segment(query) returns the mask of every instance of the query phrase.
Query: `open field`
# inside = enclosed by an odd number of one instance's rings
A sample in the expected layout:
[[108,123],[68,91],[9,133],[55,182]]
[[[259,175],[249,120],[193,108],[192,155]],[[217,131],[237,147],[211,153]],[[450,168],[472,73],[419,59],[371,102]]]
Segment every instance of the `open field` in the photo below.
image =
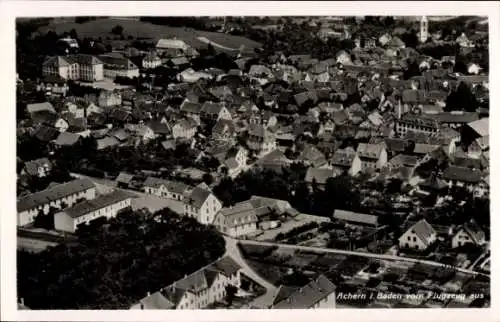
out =
[[248,50],[252,50],[261,46],[260,44],[244,37],[229,35],[222,33],[202,31],[193,29],[158,25],[153,24],[136,20],[113,18],[104,18],[99,20],[90,21],[80,24],[74,22],[64,21],[54,21],[47,26],[40,28],[40,32],[45,33],[51,30],[59,34],[64,32],[68,32],[74,28],[80,38],[89,37],[101,37],[104,39],[115,36],[111,34],[111,30],[115,25],[120,25],[124,28],[123,33],[125,37],[131,36],[135,38],[147,38],[155,42],[159,39],[164,38],[171,38],[175,37],[184,41],[195,48],[207,48],[207,40],[211,42],[215,48],[230,50],[238,50],[243,45]]

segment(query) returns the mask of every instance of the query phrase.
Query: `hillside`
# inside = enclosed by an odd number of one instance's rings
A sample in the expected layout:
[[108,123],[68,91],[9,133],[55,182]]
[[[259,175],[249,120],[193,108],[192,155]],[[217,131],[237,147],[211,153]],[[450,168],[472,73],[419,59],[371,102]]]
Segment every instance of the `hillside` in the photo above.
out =
[[195,48],[207,48],[207,39],[211,42],[215,48],[230,50],[238,50],[243,45],[247,51],[252,49],[261,47],[260,44],[245,37],[229,35],[224,33],[210,32],[186,28],[182,28],[151,24],[151,23],[135,20],[119,18],[104,18],[99,20],[90,21],[80,24],[74,22],[62,21],[53,21],[47,26],[40,28],[40,33],[45,33],[51,30],[59,34],[69,31],[74,28],[80,38],[91,37],[101,37],[105,39],[112,36],[111,29],[117,25],[121,25],[124,29],[123,33],[125,37],[131,36],[135,38],[149,39],[155,42],[159,39],[164,38],[171,38],[175,37],[184,41]]

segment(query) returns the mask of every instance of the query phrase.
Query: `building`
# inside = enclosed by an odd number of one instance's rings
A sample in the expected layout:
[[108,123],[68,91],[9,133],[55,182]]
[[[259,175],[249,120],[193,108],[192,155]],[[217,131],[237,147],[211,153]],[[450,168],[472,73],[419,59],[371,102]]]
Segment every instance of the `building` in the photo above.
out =
[[191,118],[186,118],[188,119],[183,119],[181,120],[172,127],[172,134],[174,139],[189,139],[193,138],[196,133],[198,124],[197,126],[196,122]]
[[155,52],[150,52],[143,58],[142,63],[142,67],[146,69],[153,69],[162,65],[162,61]]
[[258,154],[263,155],[267,154],[276,149],[276,138],[274,134],[260,124],[251,124],[248,129],[247,145],[250,149],[254,151]]
[[203,119],[211,120],[215,120],[217,121],[222,119],[225,120],[232,120],[231,114],[227,108],[222,104],[220,103],[209,102],[205,102],[202,107],[200,115]]
[[351,224],[356,225],[366,226],[377,227],[379,223],[379,219],[378,216],[374,215],[359,213],[344,210],[336,209],[333,214],[333,218],[340,221]]
[[131,306],[131,309],[150,310],[185,309],[202,309],[213,303],[224,300],[226,293],[226,288],[229,284],[239,289],[241,282],[240,276],[241,268],[230,256],[226,256],[211,264],[196,271],[152,294],[148,293],[146,297],[142,299],[137,303]]
[[89,222],[98,218],[104,217],[108,219],[115,217],[118,213],[118,212],[131,206],[131,195],[119,190],[103,195],[96,198],[78,203],[55,214],[54,219],[54,225],[56,230],[64,231],[74,233],[77,229],[78,225],[90,223]]
[[476,246],[480,246],[484,245],[486,241],[484,232],[476,223],[472,221],[473,222],[466,222],[463,226],[459,227],[456,233],[452,239],[452,247],[455,248],[463,246],[467,244],[471,244]]
[[395,125],[395,131],[397,136],[402,137],[406,135],[406,133],[411,132],[422,133],[429,136],[436,136],[439,131],[439,124],[437,120],[433,118],[425,116],[421,116],[406,114],[403,118],[396,120]]
[[352,148],[348,147],[348,148],[336,150],[330,161],[330,163],[333,167],[338,168],[348,173],[349,175],[354,176],[358,174],[361,171],[362,167],[361,161],[359,157],[356,153]]
[[194,49],[182,40],[174,38],[172,39],[160,39],[157,44],[156,47],[157,52],[162,55],[167,57],[174,58],[184,56],[195,56],[198,54],[195,49]]
[[427,40],[429,36],[428,31],[428,26],[429,22],[426,16],[422,16],[420,23],[420,28],[419,39],[421,43],[425,43]]
[[52,163],[46,158],[41,158],[25,162],[24,169],[22,170],[22,174],[25,174],[32,177],[37,177],[41,178],[47,176],[50,172],[52,168]]
[[387,162],[387,153],[386,148],[384,144],[380,144],[360,143],[357,148],[356,152],[361,162],[361,170],[364,171],[370,169],[379,169],[383,167]]
[[222,204],[209,189],[208,187],[196,186],[184,199],[184,215],[196,218],[200,223],[205,224],[212,224],[216,215],[222,207]]
[[98,105],[103,108],[108,107],[120,106],[122,103],[122,97],[120,93],[115,91],[107,91],[103,90],[99,95],[98,100]]
[[481,171],[472,169],[465,167],[455,166],[451,165],[443,171],[442,177],[443,179],[449,187],[457,186],[458,187],[465,187],[468,191],[473,192],[481,190],[484,190],[484,182],[482,179],[483,175]]
[[104,80],[104,63],[94,56],[82,54],[78,54],[76,55],[50,57],[45,60],[42,66],[42,72],[44,76],[57,75],[67,80],[77,80],[89,82],[94,82]]
[[31,194],[19,199],[17,203],[17,210],[18,214],[17,225],[22,226],[32,223],[37,214],[41,211],[45,214],[49,214],[50,206],[59,209],[64,206],[62,205],[70,206],[74,204],[77,199],[83,198],[89,200],[94,199],[96,194],[96,189],[94,184],[89,179],[79,179],[54,186],[45,190]]
[[117,76],[130,78],[139,77],[139,68],[127,58],[113,55],[102,55],[98,57],[103,63],[104,69],[103,73],[105,78],[115,79]]
[[152,177],[148,177],[144,183],[144,187],[143,188],[146,193],[154,195],[161,197],[166,198],[182,201],[184,200],[184,195],[189,191],[190,187],[182,182],[172,181],[167,180],[159,178]]
[[306,173],[306,175],[304,180],[307,184],[312,189],[315,183],[318,189],[324,189],[325,186],[328,179],[336,176],[342,173],[342,170],[338,169],[326,168],[321,168],[309,167]]
[[215,217],[213,224],[217,227],[218,230],[223,233],[235,238],[254,233],[257,229],[258,220],[257,213],[260,211],[259,208],[254,208],[251,202],[245,201],[228,208],[224,208],[219,211]]
[[336,286],[327,278],[323,274],[302,287],[281,287],[277,289],[271,309],[312,309],[327,308],[331,309],[336,307]]
[[401,249],[405,249],[425,250],[435,242],[437,238],[437,234],[433,227],[424,219],[422,219],[416,223],[405,232],[399,239],[399,245]]

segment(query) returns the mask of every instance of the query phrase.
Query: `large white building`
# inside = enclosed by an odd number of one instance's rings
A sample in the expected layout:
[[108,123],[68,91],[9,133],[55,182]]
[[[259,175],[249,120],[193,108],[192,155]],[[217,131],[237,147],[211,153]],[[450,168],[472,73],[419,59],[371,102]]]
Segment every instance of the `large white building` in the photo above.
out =
[[196,50],[182,40],[174,38],[170,39],[160,39],[157,44],[156,47],[157,52],[165,56],[173,58],[177,57],[186,56],[194,56],[198,54]]
[[41,210],[44,214],[48,214],[50,207],[60,209],[64,204],[69,207],[76,203],[77,200],[81,198],[88,200],[94,199],[96,195],[96,190],[95,186],[90,180],[84,179],[80,179],[68,182],[39,192],[31,194],[19,199],[17,203],[17,210],[18,214],[17,225],[22,226],[33,223],[35,218]]
[[107,55],[103,55],[99,56],[100,60],[104,63],[104,77],[114,79],[118,76],[122,77],[126,77],[130,78],[139,77],[139,68],[127,58],[109,54]]
[[229,284],[239,289],[241,283],[240,276],[241,267],[229,256],[225,256],[211,264],[171,284],[152,294],[148,293],[146,297],[135,304],[129,309],[152,310],[183,309],[202,309],[213,303],[224,300],[226,293],[226,288]]
[[422,219],[416,223],[405,232],[399,239],[399,245],[401,249],[412,249],[421,251],[425,250],[434,243],[437,239],[437,233],[431,225],[424,219]]
[[60,56],[55,56],[47,58],[42,65],[42,72],[44,76],[57,75],[67,80],[78,80],[90,82],[100,81],[104,79],[104,63],[94,56],[82,54],[76,54],[78,55]]
[[54,219],[55,229],[68,232],[75,232],[79,224],[84,224],[101,217],[112,218],[116,216],[119,211],[131,206],[131,196],[124,192],[118,190],[91,200],[87,200],[65,209],[55,215]]

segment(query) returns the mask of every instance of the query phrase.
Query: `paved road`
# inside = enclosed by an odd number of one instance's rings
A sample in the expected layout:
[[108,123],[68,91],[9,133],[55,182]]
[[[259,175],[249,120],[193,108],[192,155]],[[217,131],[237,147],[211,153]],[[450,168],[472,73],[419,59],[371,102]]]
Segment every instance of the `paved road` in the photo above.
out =
[[[331,249],[318,247],[293,245],[276,243],[272,242],[266,242],[250,240],[240,240],[239,242],[243,244],[252,245],[274,246],[278,246],[282,248],[288,248],[296,250],[310,251],[315,252],[332,253],[346,255],[351,255],[374,258],[383,260],[402,261],[408,262],[425,264],[430,266],[439,267],[445,267],[445,264],[433,261],[398,256],[394,255],[380,254],[352,251],[341,250],[337,249]],[[462,268],[456,268],[457,271],[467,274],[476,275],[481,275],[489,277],[489,275],[471,270]]]
[[249,266],[247,262],[243,257],[237,245],[238,240],[225,236],[224,237],[226,244],[226,249],[225,256],[228,255],[240,265],[244,274],[265,288],[266,288],[266,293],[263,295],[253,300],[250,304],[251,307],[260,307],[264,308],[267,299],[273,296],[277,290],[276,286],[275,286],[263,278],[258,274]]

